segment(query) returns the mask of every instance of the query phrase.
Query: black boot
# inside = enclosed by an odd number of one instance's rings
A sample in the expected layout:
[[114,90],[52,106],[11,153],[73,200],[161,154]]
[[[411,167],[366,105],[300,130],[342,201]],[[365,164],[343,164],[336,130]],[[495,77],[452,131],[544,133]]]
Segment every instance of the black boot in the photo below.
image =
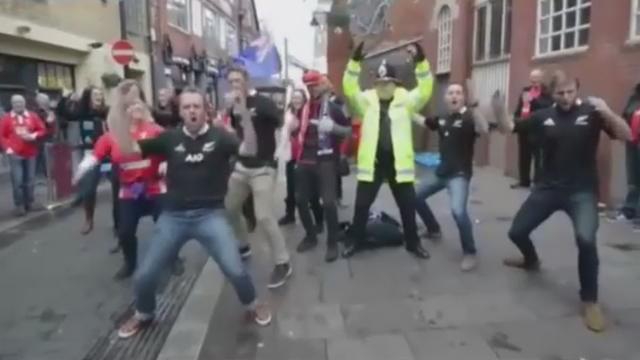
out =
[[288,213],[280,219],[278,223],[279,223],[280,226],[283,226],[295,224],[295,215],[292,213]]
[[134,271],[132,267],[125,264],[115,273],[114,278],[116,280],[123,280],[129,278],[133,275]]
[[407,246],[407,251],[414,255],[416,257],[420,259],[425,259],[425,260],[430,258],[430,254],[426,249],[422,247],[422,245],[418,243],[418,244],[410,246]]
[[299,253],[303,253],[308,251],[316,247],[318,243],[317,237],[307,235],[299,244],[295,250]]
[[334,262],[338,257],[339,253],[338,249],[338,245],[336,241],[332,241],[327,244],[327,248],[325,257],[325,261],[328,263]]

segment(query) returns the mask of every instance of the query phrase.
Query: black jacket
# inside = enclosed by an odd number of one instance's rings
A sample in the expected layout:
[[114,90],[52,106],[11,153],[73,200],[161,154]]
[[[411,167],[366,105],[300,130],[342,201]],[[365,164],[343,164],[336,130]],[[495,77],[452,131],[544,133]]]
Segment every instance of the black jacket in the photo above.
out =
[[640,83],[636,85],[633,93],[629,98],[623,110],[622,114],[624,119],[629,123],[634,112],[640,108]]

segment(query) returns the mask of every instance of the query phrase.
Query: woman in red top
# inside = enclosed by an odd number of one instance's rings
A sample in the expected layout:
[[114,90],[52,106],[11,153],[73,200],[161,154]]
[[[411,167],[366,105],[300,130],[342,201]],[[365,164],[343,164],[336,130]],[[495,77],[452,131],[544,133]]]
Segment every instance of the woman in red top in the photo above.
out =
[[[94,145],[93,153],[84,159],[75,177],[75,181],[105,159],[110,158],[113,164],[117,166],[120,185],[119,196],[119,213],[118,236],[124,259],[124,265],[116,274],[116,279],[123,279],[131,276],[136,268],[137,250],[137,243],[136,232],[139,221],[142,217],[150,215],[155,221],[160,214],[161,206],[161,197],[166,191],[164,179],[159,170],[164,159],[159,157],[143,158],[140,154],[128,155],[123,155],[114,139],[113,132],[109,131],[100,136]],[[139,140],[156,137],[163,132],[163,128],[155,123],[146,104],[135,94],[140,92],[138,86],[132,83],[124,94],[117,94],[111,110],[119,113],[110,113],[109,118],[122,116],[130,118],[133,125],[129,130],[135,140]]]

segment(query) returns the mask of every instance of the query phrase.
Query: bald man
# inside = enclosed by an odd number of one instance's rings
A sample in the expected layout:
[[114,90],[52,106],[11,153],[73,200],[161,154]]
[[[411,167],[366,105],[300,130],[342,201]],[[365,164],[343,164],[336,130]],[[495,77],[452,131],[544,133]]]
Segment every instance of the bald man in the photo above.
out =
[[46,128],[44,123],[36,113],[27,111],[25,98],[21,95],[13,95],[11,99],[11,111],[3,116],[0,120],[0,144],[8,156],[9,160],[15,208],[14,212],[15,216],[22,216],[31,210],[37,210],[40,206],[34,205],[34,193],[35,161],[38,151],[38,141],[46,135]]
[[[526,86],[521,93],[514,115],[515,122],[525,121],[536,111],[546,108],[552,105],[553,101],[546,88],[543,82],[544,76],[544,72],[539,69],[533,69],[530,74],[530,85]],[[520,128],[516,127],[517,130],[519,147],[519,182],[513,185],[512,188],[529,188],[531,185],[531,166],[533,160],[534,170],[534,183],[539,173],[540,159],[538,152],[535,137],[524,127]]]

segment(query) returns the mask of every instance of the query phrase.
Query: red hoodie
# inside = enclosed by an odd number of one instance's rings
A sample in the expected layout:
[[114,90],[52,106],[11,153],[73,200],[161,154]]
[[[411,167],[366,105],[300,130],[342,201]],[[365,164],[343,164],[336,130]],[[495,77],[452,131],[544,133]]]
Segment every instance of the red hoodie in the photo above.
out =
[[[12,153],[20,157],[27,158],[31,158],[36,156],[38,152],[38,145],[36,140],[46,136],[47,132],[46,126],[40,117],[34,112],[26,111],[21,116],[12,111],[4,115],[0,120],[0,144],[7,153]],[[17,134],[20,130],[34,135],[36,137],[32,140],[26,140]]]
[[[117,144],[111,133],[107,132],[100,137],[95,144],[93,154],[100,162],[107,157],[111,157],[113,163],[118,164],[119,172],[119,178],[121,186],[120,190],[119,197],[123,199],[129,199],[136,198],[140,195],[136,191],[137,183],[144,185],[141,191],[150,196],[156,196],[166,192],[166,187],[164,179],[159,174],[159,167],[165,158],[158,156],[151,156],[148,158],[144,158],[139,154],[126,155],[121,153]],[[142,140],[156,137],[164,131],[164,128],[153,122],[149,121],[136,126],[132,133],[134,140]]]

